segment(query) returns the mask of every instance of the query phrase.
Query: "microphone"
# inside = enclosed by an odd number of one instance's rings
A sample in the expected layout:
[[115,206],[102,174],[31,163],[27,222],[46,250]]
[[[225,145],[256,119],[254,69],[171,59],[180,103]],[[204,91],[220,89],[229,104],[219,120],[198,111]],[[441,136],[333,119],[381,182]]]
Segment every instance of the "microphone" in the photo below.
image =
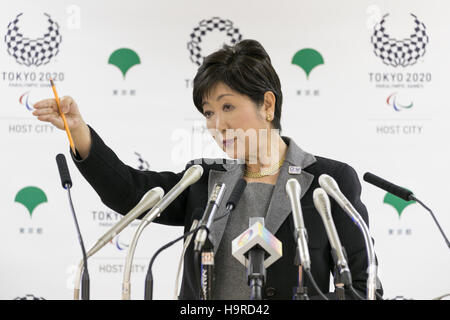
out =
[[202,229],[197,232],[194,242],[194,262],[197,282],[199,285],[200,292],[204,300],[210,299],[212,292],[213,273],[214,267],[214,249],[211,243],[208,239],[209,229],[214,219],[215,214],[219,207],[225,191],[225,184],[221,183],[214,185],[204,213],[199,225]]
[[247,185],[247,183],[245,179],[241,178],[242,179],[239,179],[232,191],[230,195],[229,199],[226,204],[226,211],[223,215],[216,218],[215,218],[213,222],[216,222],[224,218],[233,211],[236,207]]
[[321,217],[330,243],[332,255],[337,271],[335,277],[336,289],[342,289],[337,291],[340,298],[345,299],[345,295],[342,291],[344,286],[352,286],[352,282],[351,275],[345,253],[340,241],[332,216],[330,202],[327,193],[321,188],[316,188],[313,193],[313,199],[314,205]]
[[404,188],[394,184],[379,177],[369,172],[366,172],[363,177],[363,180],[384,190],[406,201],[409,201],[414,199],[413,192],[410,191]]
[[366,172],[363,177],[365,181],[378,187],[406,201],[410,201],[412,200],[417,202],[429,212],[438,228],[446,243],[448,248],[450,248],[450,244],[448,239],[431,209],[426,206],[425,204],[415,197],[415,195],[410,191],[389,182],[369,172]]
[[242,264],[247,268],[248,283],[251,288],[251,300],[262,300],[262,288],[264,285],[266,273],[266,268],[279,259],[282,255],[282,243],[264,227],[264,218],[250,218],[249,223],[250,227],[232,241],[232,255]]
[[226,208],[231,211],[235,209],[247,185],[247,181],[245,179],[241,178],[242,179],[239,179],[230,195],[229,199],[226,204]]
[[215,184],[212,190],[207,206],[205,210],[202,218],[199,224],[200,226],[207,227],[202,229],[197,232],[196,237],[194,241],[194,251],[199,252],[201,251],[206,241],[208,235],[209,229],[214,219],[214,217],[222,200],[225,190],[225,183],[218,183],[220,184]]
[[[200,251],[195,251],[194,256],[194,264],[196,267],[196,276],[200,287],[200,291],[204,300],[212,299],[213,284],[215,280],[214,277],[214,249],[208,241],[208,247],[201,250],[201,262],[199,267]],[[222,219],[229,215],[236,207],[248,183],[242,178],[237,182],[232,191],[226,205],[226,212],[221,216],[214,219],[213,223]],[[209,231],[210,225],[203,225],[205,228],[199,230],[200,241],[206,240],[207,235]],[[204,246],[200,242],[198,245]]]
[[124,274],[122,288],[122,300],[130,300],[130,286],[131,268],[134,254],[138,240],[143,231],[155,218],[159,217],[163,210],[169,206],[185,189],[199,180],[203,173],[203,167],[199,165],[193,165],[186,170],[183,176],[177,184],[159,201],[155,205],[143,218],[136,231],[127,253],[125,264]]
[[[152,207],[163,197],[164,193],[163,189],[159,187],[156,187],[146,192],[137,205],[132,209],[118,222],[100,238],[88,252],[87,254],[87,258],[92,256],[107,244],[126,227],[133,221],[139,217],[142,213],[148,210]],[[75,279],[74,295],[74,299],[78,301],[79,295],[79,285],[81,274],[81,270],[84,264],[83,259],[79,264]]]
[[368,272],[367,285],[367,299],[371,300],[375,300],[376,296],[377,278],[377,267],[374,248],[367,225],[360,215],[347,198],[344,196],[336,182],[330,175],[322,174],[319,178],[319,185],[325,190],[328,195],[332,197],[357,226],[363,234],[367,253],[368,265],[367,274]]
[[301,264],[305,270],[310,270],[311,262],[307,242],[307,231],[304,224],[303,216],[300,201],[301,188],[299,183],[296,179],[292,178],[287,181],[286,186],[286,192],[290,200],[295,228],[294,237],[297,243],[297,248]]
[[186,170],[181,180],[161,199],[143,219],[146,222],[150,223],[164,211],[185,189],[199,180],[203,173],[203,167],[199,165],[193,165]]
[[[336,259],[335,262],[341,274],[350,272],[343,248],[340,241],[333,219],[331,212],[331,208],[329,199],[327,193],[321,188],[316,188],[313,193],[313,199],[314,205],[321,217],[325,227],[333,253],[333,257]],[[347,285],[351,284],[347,277],[342,280],[348,280],[343,283]]]
[[71,196],[70,189],[72,187],[72,183],[66,160],[64,154],[59,154],[55,157],[60,175],[62,186],[67,190],[68,194],[69,202],[77,233],[82,252],[84,264],[84,270],[82,280],[82,300],[89,300],[89,289],[90,283],[88,270],[86,253],[81,233],[79,227],[74,208]]
[[[177,271],[175,291],[174,292],[174,300],[178,300],[178,296],[179,286],[180,282],[179,281],[180,276],[185,254],[188,247],[189,246],[193,236],[193,234],[190,234],[186,239],[185,244],[184,242],[182,253],[179,262]],[[201,208],[196,208],[192,216],[193,217],[193,221],[191,226],[190,231],[192,231],[197,228],[200,220],[201,220],[203,211]]]
[[152,208],[155,204],[161,200],[164,195],[164,190],[160,187],[155,187],[146,192],[137,205],[132,209],[118,222],[108,231],[101,237],[89,252],[89,256],[98,251],[102,247],[108,243],[127,226],[145,212]]
[[58,154],[56,157],[57,166],[59,171],[60,175],[61,182],[64,189],[68,189],[72,187],[72,182],[68,168],[66,160],[64,154]]

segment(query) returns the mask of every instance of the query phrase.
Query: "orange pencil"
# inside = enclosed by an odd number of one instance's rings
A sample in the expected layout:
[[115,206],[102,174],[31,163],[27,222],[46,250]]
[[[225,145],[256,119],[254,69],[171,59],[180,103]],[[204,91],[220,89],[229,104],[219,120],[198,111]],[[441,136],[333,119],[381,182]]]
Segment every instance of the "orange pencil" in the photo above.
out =
[[60,115],[63,120],[64,124],[64,127],[68,137],[70,145],[71,148],[73,153],[76,154],[74,143],[68,126],[65,116],[62,111],[61,107],[60,106],[60,102],[54,83],[52,79],[50,77],[50,81],[57,105]]

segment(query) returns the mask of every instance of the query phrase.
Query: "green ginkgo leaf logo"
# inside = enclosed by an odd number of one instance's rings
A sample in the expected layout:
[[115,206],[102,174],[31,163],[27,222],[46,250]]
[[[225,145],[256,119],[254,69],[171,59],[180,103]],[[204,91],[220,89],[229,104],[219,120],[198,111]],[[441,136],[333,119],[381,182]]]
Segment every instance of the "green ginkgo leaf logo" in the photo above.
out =
[[324,60],[321,54],[317,51],[308,47],[297,52],[292,59],[292,64],[299,66],[299,67],[305,71],[307,78],[309,78],[309,76],[312,70],[318,66],[324,64]]
[[383,202],[387,204],[392,206],[397,212],[400,218],[404,210],[410,205],[416,203],[414,200],[406,201],[390,193],[387,193],[384,198]]
[[15,197],[15,202],[20,203],[26,207],[29,213],[31,219],[33,212],[37,206],[48,201],[45,193],[39,188],[33,186],[25,187],[18,192]]
[[134,66],[141,63],[140,59],[136,52],[130,49],[126,48],[116,49],[109,57],[108,63],[116,66],[122,73],[124,78],[129,69]]

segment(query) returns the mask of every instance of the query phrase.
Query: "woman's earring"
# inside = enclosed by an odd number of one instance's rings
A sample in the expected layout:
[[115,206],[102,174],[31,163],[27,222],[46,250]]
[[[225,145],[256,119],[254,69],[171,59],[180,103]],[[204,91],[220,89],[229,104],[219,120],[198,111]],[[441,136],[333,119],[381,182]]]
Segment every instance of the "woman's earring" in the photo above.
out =
[[271,115],[267,115],[266,119],[267,121],[271,121],[272,119]]

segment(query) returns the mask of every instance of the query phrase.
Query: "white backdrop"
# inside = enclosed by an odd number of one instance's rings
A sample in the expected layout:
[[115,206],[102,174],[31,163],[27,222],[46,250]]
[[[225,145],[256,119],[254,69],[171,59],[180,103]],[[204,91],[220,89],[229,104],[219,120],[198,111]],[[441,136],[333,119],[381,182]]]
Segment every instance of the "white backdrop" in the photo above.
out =
[[[370,227],[379,261],[379,274],[387,299],[399,296],[416,299],[431,299],[450,292],[449,252],[430,215],[417,204],[411,204],[399,213],[393,206],[383,202],[386,193],[362,181],[363,172],[370,171],[409,189],[433,209],[444,230],[448,231],[450,206],[446,196],[450,153],[447,141],[449,134],[448,72],[450,67],[447,57],[450,47],[449,3],[445,1],[244,1],[73,1],[38,1],[5,2],[0,11],[0,88],[2,103],[0,110],[0,201],[1,225],[0,299],[13,299],[28,294],[47,299],[71,299],[75,266],[82,257],[65,192],[61,187],[55,159],[57,153],[69,154],[66,134],[34,119],[29,109],[36,100],[54,97],[46,77],[54,76],[59,96],[70,95],[77,101],[85,119],[124,162],[134,167],[162,171],[181,171],[188,160],[205,156],[222,156],[204,131],[204,121],[192,103],[192,81],[198,66],[192,61],[187,47],[191,34],[201,21],[216,17],[235,29],[231,36],[258,40],[266,48],[280,77],[284,98],[282,120],[283,134],[292,137],[305,151],[349,163],[358,171],[363,188],[362,198],[369,211]],[[136,223],[90,260],[91,299],[120,299],[124,260],[127,246],[136,227]],[[89,246],[121,217],[102,204],[97,195],[68,158],[73,182],[73,197],[85,245]],[[420,42],[425,44],[409,66],[388,66],[375,53],[371,39],[375,28],[385,16],[385,32],[398,43],[410,46],[415,25],[414,14],[427,34]],[[132,276],[131,299],[143,299],[143,284],[150,257],[163,244],[180,235],[182,228],[152,224],[144,233],[136,252]],[[181,250],[181,244],[161,254],[154,265],[155,299],[172,299],[176,267]],[[141,61],[123,74],[116,65],[108,64],[110,54],[121,48],[132,49]],[[230,41],[230,35],[215,29],[202,37],[201,54],[205,56]],[[314,67],[307,77],[305,66],[312,61],[304,58],[298,66],[292,63],[293,56],[302,49],[312,49],[322,56],[324,63]],[[20,60],[23,43],[25,50],[45,49],[36,60]],[[15,24],[24,39],[21,45],[9,32]],[[47,13],[58,28],[45,38],[49,23]],[[43,38],[49,39],[50,45],[36,46]]]

